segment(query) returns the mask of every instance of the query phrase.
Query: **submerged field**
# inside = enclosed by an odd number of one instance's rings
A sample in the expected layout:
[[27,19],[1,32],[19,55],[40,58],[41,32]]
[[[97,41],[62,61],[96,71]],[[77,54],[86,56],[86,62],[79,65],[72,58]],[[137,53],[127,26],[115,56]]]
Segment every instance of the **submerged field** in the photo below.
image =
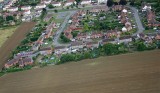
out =
[[14,32],[4,43],[0,48],[0,70],[1,70],[5,62],[7,62],[8,58],[11,53],[13,49],[15,49],[26,36],[27,33],[35,26],[35,22],[28,22],[26,23],[22,23]]
[[156,51],[152,51],[137,53],[129,54],[113,56],[109,57],[102,57],[95,59],[91,59],[85,60],[78,62],[72,62],[60,65],[46,67],[44,68],[39,68],[21,72],[13,73],[8,74],[1,77],[0,80],[0,93],[159,93],[160,89],[160,50],[154,50]]

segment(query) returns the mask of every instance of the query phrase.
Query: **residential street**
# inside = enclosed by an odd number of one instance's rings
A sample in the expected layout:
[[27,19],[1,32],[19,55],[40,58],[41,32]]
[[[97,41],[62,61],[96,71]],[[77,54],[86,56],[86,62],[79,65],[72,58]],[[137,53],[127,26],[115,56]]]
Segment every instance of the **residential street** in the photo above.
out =
[[60,44],[58,41],[59,38],[61,33],[63,32],[67,23],[69,19],[76,11],[66,11],[69,13],[66,17],[64,21],[61,25],[56,34],[54,38],[54,45],[57,46],[68,46],[68,44]]
[[134,35],[139,34],[137,33],[142,33],[144,29],[144,28],[140,19],[137,9],[134,7],[129,7],[133,10],[134,14],[135,20],[136,21],[138,30],[137,31]]

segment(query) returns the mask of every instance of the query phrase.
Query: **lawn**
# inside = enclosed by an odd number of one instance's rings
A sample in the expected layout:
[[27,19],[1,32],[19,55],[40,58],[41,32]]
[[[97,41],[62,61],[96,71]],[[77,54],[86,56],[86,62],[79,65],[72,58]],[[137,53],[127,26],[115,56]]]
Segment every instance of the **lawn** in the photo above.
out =
[[156,31],[152,29],[149,30],[144,30],[144,32],[145,34],[150,33],[154,33]]
[[17,27],[18,26],[13,26],[15,27],[4,28],[6,29],[0,29],[0,48],[6,40],[13,34]]

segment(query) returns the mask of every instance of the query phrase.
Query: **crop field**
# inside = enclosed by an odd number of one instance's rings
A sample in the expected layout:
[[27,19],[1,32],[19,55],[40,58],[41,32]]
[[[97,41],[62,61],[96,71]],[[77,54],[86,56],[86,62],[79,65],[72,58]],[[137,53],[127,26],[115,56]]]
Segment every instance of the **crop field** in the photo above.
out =
[[0,70],[2,68],[5,62],[7,62],[7,60],[9,56],[10,55],[12,50],[15,49],[26,36],[27,33],[34,27],[35,23],[33,22],[28,22],[26,23],[22,23],[14,32],[1,47],[0,50]]
[[17,27],[11,27],[9,28],[5,29],[7,28],[3,29],[0,29],[0,48],[6,40],[13,34]]
[[156,50],[152,51],[142,52],[106,57],[102,57],[95,59],[89,59],[78,62],[72,62],[60,65],[50,66],[42,68],[37,68],[30,70],[26,71],[7,74],[1,77],[0,78],[0,93],[159,93],[160,91],[160,50]]

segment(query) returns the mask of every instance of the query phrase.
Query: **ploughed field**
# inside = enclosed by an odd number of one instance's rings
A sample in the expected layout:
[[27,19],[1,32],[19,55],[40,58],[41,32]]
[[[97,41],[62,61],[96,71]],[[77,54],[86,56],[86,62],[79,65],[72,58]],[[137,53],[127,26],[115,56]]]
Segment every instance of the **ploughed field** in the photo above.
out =
[[27,33],[35,26],[35,22],[25,22],[27,23],[22,23],[16,30],[7,40],[0,48],[0,70],[2,68],[5,62],[7,62],[8,58],[12,51],[13,50],[15,49],[26,36]]
[[60,65],[50,66],[42,68],[37,68],[30,70],[21,72],[11,73],[0,77],[0,93],[160,93],[160,50],[156,50],[152,51],[148,51],[146,52],[134,53],[121,55],[106,57],[102,57],[95,59],[89,59],[78,62],[72,62]]

